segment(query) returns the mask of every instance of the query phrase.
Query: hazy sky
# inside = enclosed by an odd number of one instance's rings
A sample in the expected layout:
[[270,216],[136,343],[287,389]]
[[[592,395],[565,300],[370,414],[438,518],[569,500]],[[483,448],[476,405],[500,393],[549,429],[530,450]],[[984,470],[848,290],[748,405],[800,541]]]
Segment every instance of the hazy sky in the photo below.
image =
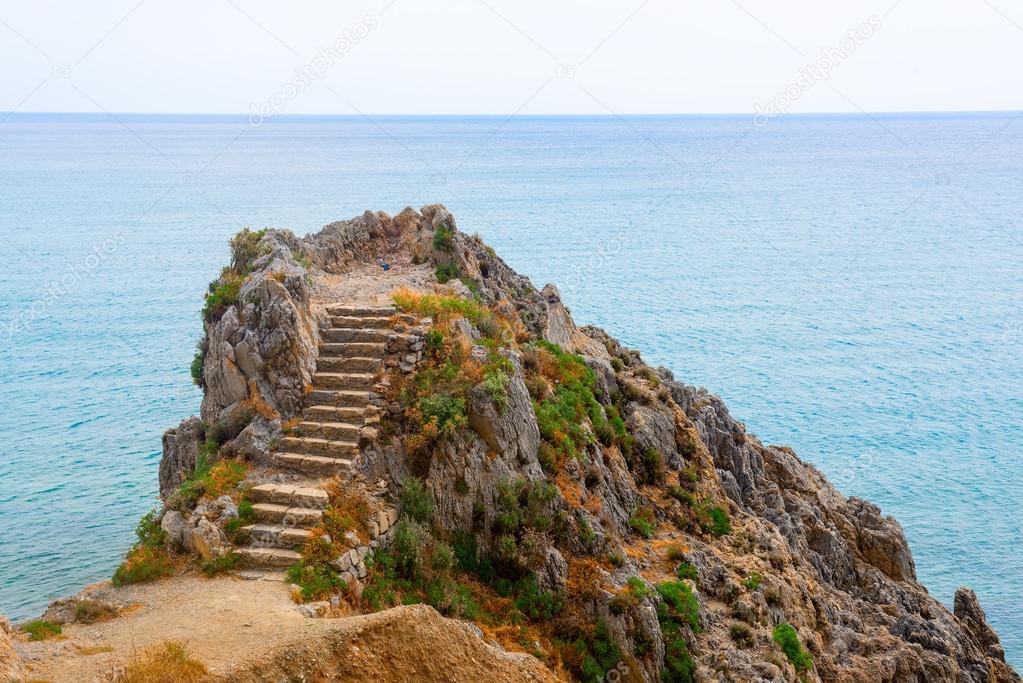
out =
[[1023,108],[1023,6],[1009,0],[869,0],[859,3],[782,0],[557,0],[350,0],[342,2],[243,0],[98,0],[85,3],[0,1],[0,111],[67,111],[251,113],[645,113],[978,110]]

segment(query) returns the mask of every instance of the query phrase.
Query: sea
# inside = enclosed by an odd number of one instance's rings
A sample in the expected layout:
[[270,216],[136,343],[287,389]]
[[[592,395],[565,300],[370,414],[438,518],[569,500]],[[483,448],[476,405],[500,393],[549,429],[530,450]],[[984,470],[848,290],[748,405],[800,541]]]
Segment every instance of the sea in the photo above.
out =
[[538,286],[555,282],[578,322],[599,325],[685,382],[708,387],[764,442],[789,445],[826,474],[843,493],[870,499],[901,522],[913,550],[919,579],[948,606],[958,585],[974,587],[1013,664],[1023,665],[1023,459],[1023,113],[788,115],[756,122],[750,116],[464,117],[286,117],[254,120],[242,115],[0,114],[0,293],[0,612],[17,621],[38,615],[49,601],[109,576],[132,541],[136,520],[155,505],[162,432],[198,410],[201,396],[188,377],[204,290],[228,259],[227,240],[241,228],[279,227],[303,234],[371,209],[395,214],[406,206],[445,203],[464,232],[477,233]]

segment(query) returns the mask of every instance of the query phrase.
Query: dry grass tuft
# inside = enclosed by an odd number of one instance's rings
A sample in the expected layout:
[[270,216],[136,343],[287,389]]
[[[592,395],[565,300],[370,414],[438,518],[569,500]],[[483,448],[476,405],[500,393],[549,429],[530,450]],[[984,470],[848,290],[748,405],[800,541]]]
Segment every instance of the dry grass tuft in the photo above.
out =
[[176,641],[167,641],[135,655],[114,679],[114,683],[199,683],[209,674],[206,666],[191,657],[183,643]]

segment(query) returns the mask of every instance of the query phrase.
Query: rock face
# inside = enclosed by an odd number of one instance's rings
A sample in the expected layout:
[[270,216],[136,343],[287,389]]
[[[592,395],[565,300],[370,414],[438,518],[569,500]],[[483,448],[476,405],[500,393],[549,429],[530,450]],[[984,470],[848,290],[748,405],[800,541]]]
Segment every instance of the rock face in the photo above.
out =
[[0,616],[0,683],[16,683],[25,679],[26,673],[22,663],[14,649],[11,636],[12,630],[9,622]]
[[[619,679],[658,681],[666,665],[669,646],[659,617],[660,598],[649,587],[625,601],[620,596],[640,583],[673,580],[680,561],[697,607],[684,637],[696,680],[735,681],[1018,681],[972,590],[958,590],[952,613],[918,584],[912,555],[900,525],[869,502],[841,495],[820,472],[786,448],[761,444],[709,391],[677,381],[667,369],[646,366],[641,356],[598,328],[577,326],[554,285],[537,290],[476,238],[458,231],[454,217],[439,205],[390,215],[369,212],[301,239],[288,232],[269,231],[247,248],[236,244],[234,270],[247,272],[235,302],[206,319],[202,424],[195,417],[165,435],[160,492],[170,492],[195,465],[200,442],[214,434],[227,450],[259,463],[286,421],[300,414],[315,373],[321,326],[310,297],[320,282],[381,259],[390,263],[454,265],[459,275],[445,290],[467,294],[519,325],[520,337],[549,342],[578,355],[592,372],[597,413],[615,416],[628,444],[607,423],[598,429],[592,414],[574,416],[583,434],[575,457],[566,458],[554,477],[545,467],[544,444],[528,356],[509,347],[502,405],[481,382],[466,395],[467,428],[439,441],[427,460],[413,464],[398,438],[361,450],[359,468],[366,481],[420,474],[435,501],[435,528],[450,535],[472,531],[482,549],[493,551],[497,540],[491,530],[510,500],[529,501],[551,529],[520,537],[518,561],[531,570],[543,590],[567,591],[573,610],[602,625],[624,655]],[[163,518],[164,528],[174,541],[212,557],[221,552],[212,510],[201,516]],[[814,662],[806,672],[797,672],[772,641],[773,629],[791,623]],[[422,360],[423,336],[418,332],[387,352],[399,359],[387,364],[396,387]],[[485,332],[462,319],[451,330],[469,350],[479,347]],[[394,397],[374,405],[393,423],[380,429],[400,429],[402,408]],[[362,556],[338,559],[340,571],[358,570]],[[436,238],[442,226],[450,245],[439,251]]]

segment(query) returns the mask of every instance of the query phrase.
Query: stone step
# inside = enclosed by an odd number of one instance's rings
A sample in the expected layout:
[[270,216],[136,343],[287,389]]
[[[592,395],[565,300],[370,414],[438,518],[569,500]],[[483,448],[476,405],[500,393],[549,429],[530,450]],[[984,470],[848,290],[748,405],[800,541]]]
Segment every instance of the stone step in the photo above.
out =
[[284,484],[264,484],[252,488],[249,492],[250,499],[256,503],[267,503],[305,508],[324,509],[329,505],[329,497],[326,491],[315,488]]
[[366,406],[344,407],[339,407],[328,405],[311,405],[306,408],[303,413],[303,417],[310,421],[317,422],[346,422],[358,425],[364,424],[367,411]]
[[354,469],[354,459],[336,458],[324,456],[294,453],[277,453],[274,458],[278,467],[314,476],[328,476],[349,473]]
[[241,531],[252,547],[271,548],[282,548],[301,549],[313,534],[309,529],[292,527],[279,524],[253,524],[242,527]]
[[391,328],[391,317],[376,316],[331,316],[332,327],[339,328],[384,329]]
[[347,390],[319,389],[315,389],[308,395],[307,400],[310,404],[337,407],[356,407],[365,408],[369,402],[372,392],[367,391]]
[[258,522],[265,524],[278,524],[290,527],[312,527],[319,523],[322,517],[322,510],[313,508],[305,508],[286,505],[267,503],[253,504],[253,511]]
[[317,361],[317,371],[322,372],[367,372],[374,373],[382,366],[382,359],[380,358],[353,356],[320,356]]
[[329,328],[321,330],[321,336],[324,341],[330,343],[386,343],[389,337],[393,333],[389,330],[341,328]]
[[319,389],[347,389],[351,390],[364,389],[372,389],[376,382],[376,375],[368,373],[346,373],[318,372],[314,374],[313,381],[314,388]]
[[331,357],[347,357],[356,356],[378,358],[383,358],[386,354],[386,343],[364,342],[344,342],[342,343],[322,343],[319,348],[320,354],[320,358]]
[[278,548],[267,548],[250,546],[236,549],[235,552],[241,556],[243,565],[251,567],[275,567],[284,568],[289,567],[301,560],[301,555],[297,551]]
[[332,305],[326,307],[328,314],[332,316],[367,317],[389,317],[397,312],[396,308],[391,306],[355,305]]
[[325,421],[321,422],[311,421],[304,421],[298,425],[298,430],[303,436],[342,441],[358,441],[363,426],[346,422],[339,422]]
[[289,436],[281,439],[279,445],[281,450],[289,453],[315,455],[324,455],[330,457],[340,457],[351,456],[359,452],[357,441],[336,440],[303,436]]

